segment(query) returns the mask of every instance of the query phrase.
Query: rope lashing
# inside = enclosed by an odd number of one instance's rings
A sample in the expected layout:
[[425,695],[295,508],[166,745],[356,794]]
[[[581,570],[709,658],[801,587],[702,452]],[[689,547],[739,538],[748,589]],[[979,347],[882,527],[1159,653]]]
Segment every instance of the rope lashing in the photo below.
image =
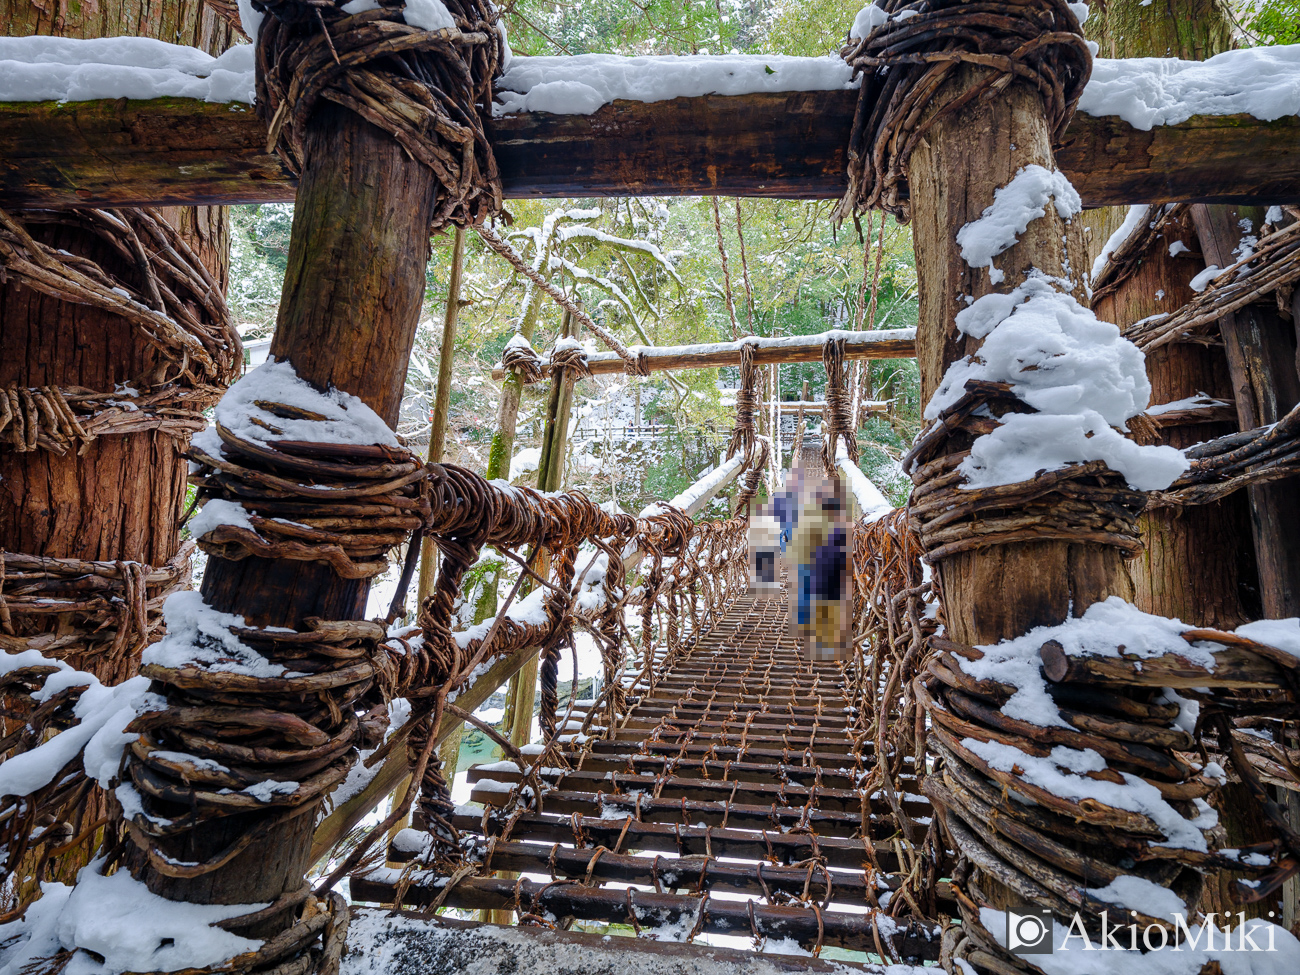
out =
[[[97,562],[0,552],[0,650],[13,654],[32,648],[48,657],[67,661],[77,669],[93,668],[111,683],[134,675],[134,665],[140,651],[158,635],[162,624],[161,607],[167,596],[187,586],[193,543],[185,543],[174,557],[158,568],[129,561]],[[60,620],[57,631],[47,631],[44,624],[51,619]]]
[[531,385],[541,381],[543,377],[541,365],[542,360],[530,343],[510,341],[503,351],[501,360],[503,368],[509,373],[518,374],[523,385]]
[[1247,486],[1295,476],[1300,470],[1300,406],[1296,406],[1275,424],[1231,434],[1195,445],[1183,451],[1190,462],[1189,470],[1164,491],[1151,493],[1149,507],[1160,507],[1210,503]]
[[562,346],[558,343],[548,352],[548,356],[552,370],[567,370],[569,374],[577,378],[590,378],[591,374],[588,362],[588,355],[583,348],[570,342]]
[[[1017,78],[1031,82],[1041,92],[1053,143],[1060,142],[1091,72],[1091,56],[1082,36],[1080,23],[1065,0],[1033,0],[1023,3],[950,0],[884,0],[873,7],[875,25],[863,38],[850,38],[840,54],[863,80],[849,142],[848,190],[833,214],[839,221],[878,207],[906,222],[909,216],[906,185],[908,161],[917,144],[937,121],[979,97],[995,97]],[[935,97],[962,63],[985,70],[971,72],[965,89],[948,88],[939,104]]]
[[994,428],[1003,414],[1029,410],[1005,384],[970,379],[962,396],[922,433],[902,464],[915,484],[907,511],[930,561],[991,546],[1051,540],[1101,544],[1118,547],[1125,557],[1134,557],[1144,549],[1135,520],[1148,501],[1146,493],[1130,489],[1122,475],[1110,470],[1104,461],[1092,461],[1042,473],[1024,482],[971,489],[962,487],[965,476],[958,468],[969,454],[969,449],[952,451],[948,446],[953,439],[970,440]]
[[771,456],[770,442],[764,438],[756,440],[756,456],[751,452],[752,460],[745,474],[745,478],[735,497],[733,507],[733,517],[747,516],[748,506],[757,493],[762,481],[763,474]]
[[[233,380],[242,362],[242,349],[219,284],[174,228],[153,208],[0,212],[0,276],[64,302],[94,308],[124,319],[154,354],[145,373],[106,392],[76,387],[0,387],[0,443],[22,453],[42,449],[63,455],[74,446],[81,454],[100,436],[155,430],[181,439],[202,428],[201,411],[210,407]],[[127,270],[119,274],[87,258],[67,253],[31,236],[40,227],[69,228],[85,232],[113,251]]]
[[844,361],[845,337],[829,338],[823,345],[823,361],[827,377],[825,396],[826,431],[822,444],[822,457],[826,476],[831,477],[835,476],[837,443],[843,439],[849,457],[855,464],[858,460],[859,452],[852,413],[851,395],[847,382]]
[[268,144],[296,176],[306,163],[305,126],[321,98],[342,106],[389,134],[413,158],[432,170],[439,184],[431,230],[437,232],[449,225],[470,226],[503,212],[501,178],[482,122],[492,105],[494,80],[500,72],[505,47],[497,8],[487,0],[447,0],[445,7],[457,26],[430,31],[406,23],[403,0],[381,0],[378,8],[348,15],[338,0],[323,3],[310,0],[254,0],[254,7],[270,15],[263,23],[257,39],[257,111],[269,128]]
[[[248,525],[220,524],[198,539],[206,552],[235,561],[251,556],[328,563],[340,577],[350,579],[371,578],[383,572],[388,564],[385,553],[403,542],[429,519],[429,504],[420,485],[429,475],[422,460],[407,450],[383,446],[293,442],[257,443],[234,434],[217,420],[216,429],[223,445],[215,455],[193,446],[188,455],[199,468],[190,478],[202,500],[218,499],[242,506]],[[263,407],[276,416],[295,417],[295,408],[264,402]]]
[[739,385],[736,395],[735,422],[729,443],[726,457],[728,461],[739,452],[743,455],[745,468],[752,468],[756,441],[756,413],[758,402],[759,373],[754,362],[755,348],[751,342],[742,342],[740,346]]
[[1124,328],[1124,336],[1145,351],[1178,341],[1216,324],[1223,316],[1246,306],[1274,292],[1287,299],[1300,277],[1300,218],[1288,225],[1262,237],[1252,251],[1235,264],[1216,275],[1205,289],[1172,314],[1151,316]]

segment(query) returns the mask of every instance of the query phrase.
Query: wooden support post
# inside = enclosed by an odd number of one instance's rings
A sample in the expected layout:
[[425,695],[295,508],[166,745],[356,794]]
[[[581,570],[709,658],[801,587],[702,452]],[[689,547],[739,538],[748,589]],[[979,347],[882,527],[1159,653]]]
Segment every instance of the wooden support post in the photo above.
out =
[[[79,453],[75,448],[61,456],[44,449],[24,453],[0,446],[0,550],[49,557],[164,566],[180,549],[180,520],[186,506],[186,439],[148,431],[100,437]],[[66,302],[0,279],[0,387],[80,387],[106,393],[148,374],[164,360],[124,318],[87,306]],[[140,35],[188,44],[219,55],[232,43],[232,31],[198,0],[163,5],[147,16],[129,14],[126,5],[82,5],[73,11],[16,0],[0,0],[0,22],[8,36],[47,35],[82,38]],[[225,286],[229,243],[229,212],[222,206],[177,207],[161,212],[220,285]],[[72,226],[30,227],[36,239],[95,262],[124,281],[143,283],[134,267],[94,233]],[[74,645],[62,652],[72,666],[91,672],[106,684],[117,684],[137,674],[140,653],[79,652]],[[96,831],[82,845],[45,869],[44,880],[73,884],[78,870],[91,858]],[[75,833],[110,814],[106,795],[97,788],[89,795],[71,824]],[[40,890],[24,869],[15,876],[21,888],[12,892],[25,902]],[[51,616],[49,623],[61,627],[68,618]]]
[[[1246,498],[1239,493],[1209,505],[1156,509],[1140,517],[1145,552],[1131,564],[1139,609],[1219,629],[1233,629],[1250,617],[1241,602],[1242,584],[1253,580],[1248,549],[1243,559],[1241,549],[1247,534]],[[1209,0],[1171,0],[1166,16],[1152,17],[1138,0],[1113,0],[1103,8],[1094,7],[1084,29],[1107,57],[1173,57],[1201,61],[1232,46],[1231,24],[1222,6]],[[1117,290],[1094,305],[1099,318],[1124,327],[1155,314],[1172,311],[1193,297],[1188,281],[1200,269],[1194,231],[1189,218],[1171,227],[1141,258],[1141,264]],[[1223,350],[1192,343],[1170,343],[1147,353],[1147,369],[1152,388],[1152,405],[1173,402],[1201,393],[1232,400],[1232,389]],[[1160,442],[1181,448],[1234,431],[1231,423],[1198,424],[1160,427]],[[1109,208],[1085,212],[1083,218],[1091,231],[1089,264],[1127,214],[1127,208]],[[1172,255],[1169,248],[1179,239],[1188,247],[1184,253]]]
[[[435,189],[433,172],[410,157],[391,137],[334,104],[322,102],[305,128],[306,157],[297,202],[277,330],[270,351],[275,358],[289,361],[302,379],[319,388],[337,387],[360,398],[391,425],[396,422],[410,350],[422,303]],[[212,557],[201,588],[206,602],[217,610],[242,615],[250,626],[304,627],[304,618],[357,619],[363,615],[368,583],[343,580],[327,565],[260,558],[234,562]],[[307,813],[277,825],[260,841],[216,870],[196,879],[172,878],[158,873],[140,853],[130,852],[132,871],[159,895],[197,903],[264,903],[301,886],[308,863],[316,816]],[[209,822],[161,846],[174,861],[208,861],[240,835],[279,815],[275,812],[249,813]],[[280,931],[284,915],[267,919],[262,933]]]
[[[1030,223],[1015,245],[997,257],[1006,279],[994,288],[985,269],[973,269],[964,262],[953,235],[993,203],[994,190],[1010,182],[1022,167],[1033,164],[1055,169],[1041,97],[1030,85],[1013,82],[1001,97],[973,102],[939,121],[919,144],[908,166],[920,300],[917,346],[923,401],[929,401],[948,366],[980,344],[958,332],[954,323],[957,312],[968,306],[965,298],[1016,288],[1034,266],[1050,275],[1067,275],[1067,260],[1076,270],[1083,262],[1082,224],[1064,222],[1053,207]],[[939,563],[951,638],[969,644],[988,643],[1023,633],[1036,626],[1059,623],[1112,594],[1132,598],[1132,587],[1117,549],[1100,545],[1052,541],[1000,546],[954,556]],[[974,68],[963,67],[949,84],[963,85]],[[945,101],[942,88],[936,102]]]
[[[164,565],[179,550],[179,520],[185,508],[185,441],[155,432],[100,437],[79,454],[75,449],[60,457],[46,449],[22,453],[0,447],[0,550],[52,557]],[[123,318],[90,307],[65,302],[13,282],[0,282],[0,385],[81,387],[107,393],[146,374],[159,364],[160,356]],[[18,0],[0,0],[0,21],[7,36],[49,35],[76,38],[140,35],[194,46],[220,55],[232,42],[231,30],[198,0],[181,0],[147,17],[130,15],[122,5],[65,11]],[[162,212],[221,285],[225,285],[230,223],[226,207],[171,208]],[[135,269],[93,233],[67,227],[32,227],[37,239],[99,264],[130,281]],[[81,659],[74,655],[71,662],[111,684],[135,675],[139,659]]]
[[[1254,615],[1242,600],[1243,589],[1255,583],[1247,494],[1240,492],[1211,504],[1147,511],[1138,520],[1146,550],[1131,563],[1138,607],[1144,611],[1218,629],[1231,630]],[[1112,0],[1102,9],[1093,8],[1084,31],[1108,57],[1174,57],[1200,61],[1232,47],[1232,25],[1224,8],[1211,0],[1171,0],[1165,17],[1151,17],[1138,0]],[[1098,317],[1124,327],[1152,315],[1177,309],[1194,296],[1188,281],[1201,266],[1196,232],[1189,214],[1152,243],[1134,272],[1115,292],[1094,304]],[[1147,371],[1152,387],[1152,405],[1173,402],[1201,393],[1232,402],[1233,395],[1227,360],[1220,348],[1191,343],[1171,343],[1147,352]],[[1241,781],[1229,781],[1211,796],[1231,846],[1245,846],[1268,839],[1270,829]],[[1236,905],[1233,886],[1240,873],[1208,870],[1201,905],[1205,912],[1246,910],[1251,916],[1263,916],[1266,904]],[[1181,448],[1234,431],[1234,423],[1161,425],[1158,442]],[[1084,217],[1092,231],[1089,262],[1128,213],[1124,207],[1089,211]],[[1172,255],[1170,247],[1181,239],[1185,252]]]
[[[908,166],[920,303],[917,347],[923,402],[930,399],[950,364],[978,348],[980,342],[957,331],[955,318],[972,297],[1015,289],[1033,268],[1059,281],[1071,277],[1081,292],[1078,270],[1085,256],[1081,221],[1065,222],[1051,204],[1019,234],[1016,244],[997,256],[997,266],[1006,277],[994,287],[987,269],[968,266],[954,236],[994,202],[994,190],[1009,183],[1024,166],[1035,165],[1056,170],[1042,97],[1032,85],[1016,80],[994,99],[976,99],[939,120],[918,144]],[[1131,601],[1133,589],[1118,549],[1103,544],[1038,541],[998,545],[939,559],[936,568],[943,590],[948,631],[953,639],[970,645],[994,643],[1081,614],[1092,604],[1115,594]],[[1012,910],[1027,906],[1015,892],[982,874],[981,891],[991,907]],[[965,91],[984,69],[963,64],[933,97],[942,106],[956,92]]]
[[[1283,321],[1273,303],[1251,305],[1220,318],[1220,329],[1225,345],[1240,428],[1245,430],[1276,422],[1300,400],[1300,376],[1296,368],[1296,334],[1290,323]],[[1300,520],[1300,480],[1289,479],[1247,489],[1264,617],[1282,618],[1300,615]],[[1227,267],[1237,259],[1232,255],[1247,232],[1243,221],[1250,221],[1251,231],[1258,231],[1264,212],[1257,208],[1195,206],[1192,214],[1206,263]]]

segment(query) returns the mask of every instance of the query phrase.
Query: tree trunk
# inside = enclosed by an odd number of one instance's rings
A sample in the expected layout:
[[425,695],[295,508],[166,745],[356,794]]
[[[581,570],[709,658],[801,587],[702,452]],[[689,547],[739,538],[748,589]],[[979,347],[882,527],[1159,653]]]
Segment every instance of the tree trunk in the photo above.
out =
[[[333,386],[359,397],[392,426],[397,420],[405,373],[422,302],[434,192],[433,172],[410,158],[389,136],[336,105],[322,103],[306,127],[306,159],[298,195],[279,319],[270,354],[289,361],[302,379],[321,389]],[[304,627],[304,618],[357,619],[363,615],[369,582],[340,579],[328,565],[259,558],[234,562],[212,557],[203,582],[204,600],[216,610],[244,616],[250,626]],[[155,892],[172,899],[203,903],[243,903],[269,901],[302,885],[316,817],[308,813],[292,819],[217,870],[192,880],[160,876],[133,851],[132,868]],[[166,855],[190,863],[210,859],[238,836],[279,813],[248,813],[202,824],[163,846]],[[268,932],[284,927],[281,917],[266,921]]]
[[[1253,586],[1255,573],[1248,549],[1242,553],[1248,524],[1244,496],[1237,494],[1215,503],[1181,509],[1160,509],[1143,515],[1140,521],[1146,551],[1131,564],[1136,590],[1136,604],[1145,611],[1203,626],[1231,629],[1251,617],[1241,600],[1243,588]],[[1232,47],[1231,24],[1222,5],[1214,0],[1168,0],[1164,15],[1154,15],[1137,0],[1114,0],[1103,7],[1094,7],[1084,30],[1089,38],[1099,43],[1102,55],[1113,58],[1162,57],[1202,60]],[[1095,303],[1097,316],[1123,328],[1150,315],[1175,310],[1194,296],[1187,282],[1199,269],[1195,233],[1188,220],[1166,232],[1141,259],[1141,266],[1114,292]],[[1231,400],[1231,385],[1222,351],[1201,345],[1172,343],[1146,355],[1153,405],[1176,401],[1201,393]],[[1161,426],[1159,442],[1181,448],[1234,431],[1230,423]],[[1091,231],[1089,264],[1127,214],[1126,207],[1091,210],[1082,216]],[[1190,250],[1171,257],[1169,247],[1180,239]]]
[[[1244,430],[1276,422],[1300,400],[1300,378],[1296,366],[1296,334],[1291,324],[1283,321],[1270,297],[1268,302],[1251,305],[1220,318],[1220,330],[1224,340],[1240,426]],[[1300,479],[1291,478],[1248,489],[1263,614],[1270,619],[1300,616],[1300,524]],[[1215,207],[1195,206],[1193,216],[1206,263],[1226,267],[1235,262],[1234,250],[1247,232],[1245,221],[1257,232],[1264,214],[1256,208]]]
[[[1055,169],[1043,104],[1037,89],[1017,81],[994,99],[977,99],[938,121],[916,148],[908,167],[920,304],[917,346],[923,401],[929,401],[950,363],[977,349],[980,342],[959,333],[954,318],[972,297],[1010,290],[1022,283],[1031,267],[1064,279],[1075,268],[1076,298],[1084,298],[1077,276],[1085,254],[1082,221],[1064,222],[1050,204],[1042,217],[1032,220],[1015,245],[998,256],[996,264],[1006,277],[994,288],[987,269],[968,267],[955,243],[955,233],[994,202],[994,190],[1009,183],[1021,168],[1033,164]],[[1098,544],[1045,541],[994,546],[941,559],[936,566],[944,595],[947,630],[953,639],[968,644],[989,644],[1082,614],[1092,604],[1116,594],[1130,601],[1134,590],[1118,548]],[[1012,891],[986,876],[982,891],[994,908],[1015,910],[1027,905]],[[934,97],[934,104],[945,104],[948,90],[963,91],[978,69],[963,65]]]
[[[1032,164],[1055,168],[1040,95],[1020,84],[1012,84],[1003,97],[975,102],[939,121],[912,155],[908,175],[914,219],[913,232],[919,283],[920,307],[917,346],[923,401],[929,400],[949,365],[977,347],[979,342],[962,336],[953,325],[956,313],[967,306],[964,297],[1009,290],[1021,283],[1032,266],[1052,275],[1066,275],[1067,259],[1077,269],[1084,257],[1081,222],[1065,223],[1050,206],[1044,217],[1032,221],[1018,243],[997,258],[1006,278],[995,290],[985,269],[972,269],[964,262],[954,240],[955,231],[976,218],[993,202],[994,190],[1010,182],[1020,168]],[[1092,603],[1112,595],[1132,598],[1132,585],[1117,549],[1104,546],[1053,541],[999,546],[942,560],[939,565],[951,638],[969,644],[989,643],[1082,614]],[[958,70],[958,86],[973,68]]]
[[[164,564],[179,548],[179,519],[185,507],[184,441],[153,432],[101,437],[82,454],[58,455],[42,450],[23,454],[0,448],[0,549],[59,558]],[[103,392],[136,379],[158,362],[158,356],[123,319],[89,307],[70,304],[11,283],[0,282],[0,384],[80,386]],[[198,0],[134,8],[130,5],[47,4],[45,11],[27,0],[0,0],[0,21],[7,36],[48,35],[79,38],[138,35],[193,45],[218,55],[231,44],[231,30]],[[229,239],[228,213],[225,207],[170,208],[162,212],[224,287]],[[54,246],[95,261],[128,282],[138,275],[94,235],[68,227],[34,226],[33,235]],[[69,661],[112,684],[135,674],[139,659],[83,659],[75,654]]]

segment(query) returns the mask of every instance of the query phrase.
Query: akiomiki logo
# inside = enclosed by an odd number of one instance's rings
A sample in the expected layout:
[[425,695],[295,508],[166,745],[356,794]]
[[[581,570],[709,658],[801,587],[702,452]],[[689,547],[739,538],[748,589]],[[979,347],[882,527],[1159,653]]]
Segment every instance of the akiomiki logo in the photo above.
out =
[[[1276,952],[1275,937],[1277,925],[1261,920],[1248,921],[1244,912],[1236,915],[1212,913],[1199,922],[1189,925],[1186,915],[1170,914],[1170,923],[1111,922],[1109,911],[1100,912],[1100,942],[1094,941],[1079,913],[1074,913],[1059,943],[1055,939],[1053,913],[1048,909],[1039,909],[1029,914],[1006,913],[1005,946],[1013,955],[1035,955],[1081,951],[1151,951],[1168,950],[1174,952]],[[1224,927],[1216,925],[1216,918],[1222,917]]]

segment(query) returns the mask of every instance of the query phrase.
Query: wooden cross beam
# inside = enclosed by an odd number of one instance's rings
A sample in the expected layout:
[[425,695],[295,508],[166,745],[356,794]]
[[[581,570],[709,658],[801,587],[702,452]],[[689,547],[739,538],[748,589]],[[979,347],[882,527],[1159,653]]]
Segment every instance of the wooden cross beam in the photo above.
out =
[[[846,339],[844,359],[893,359],[915,357],[916,329],[908,329],[828,333],[774,338],[750,338],[745,340],[698,345],[646,347],[642,349],[643,362],[651,372],[712,368],[740,365],[742,344],[753,344],[755,364],[822,362],[826,334],[832,334]],[[592,375],[625,373],[627,363],[612,351],[591,354],[586,362]],[[492,373],[493,380],[503,380],[505,371],[498,362]],[[550,359],[543,358],[540,365],[543,377],[550,375]]]
[[[857,95],[854,90],[692,97],[652,103],[618,101],[589,115],[513,114],[492,119],[489,128],[508,198],[711,195],[835,199],[845,191],[845,150]],[[248,105],[167,98],[144,101],[109,101],[0,103],[0,207],[60,207],[99,205],[221,204],[293,200],[295,185],[266,147],[265,128]],[[1300,201],[1300,118],[1286,117],[1268,123],[1249,116],[1198,116],[1180,124],[1139,131],[1116,117],[1099,118],[1078,114],[1056,159],[1089,206],[1183,201],[1270,204]]]

